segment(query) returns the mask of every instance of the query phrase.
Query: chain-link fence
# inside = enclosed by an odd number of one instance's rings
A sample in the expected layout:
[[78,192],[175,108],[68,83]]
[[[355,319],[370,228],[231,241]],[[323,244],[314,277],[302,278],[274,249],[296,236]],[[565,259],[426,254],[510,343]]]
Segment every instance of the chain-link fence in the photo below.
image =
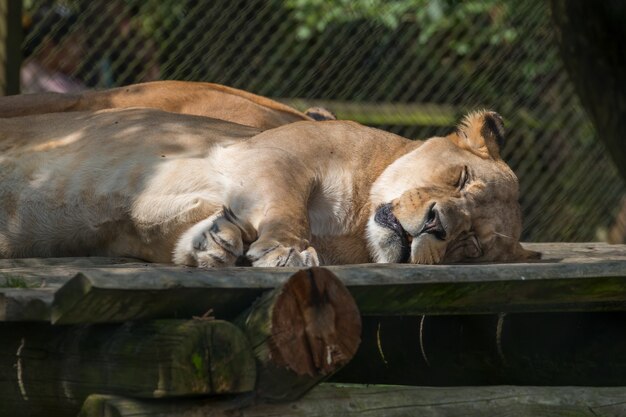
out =
[[559,57],[548,5],[544,1],[486,0],[361,0],[328,2],[324,0],[174,0],[44,1],[24,1],[25,58],[22,70],[22,90],[103,88],[156,79],[172,79],[217,82],[275,98],[300,108],[322,103],[341,118],[352,119],[414,139],[447,133],[466,110],[487,107],[502,113],[509,131],[504,156],[520,178],[525,227],[523,239],[538,241],[580,241],[605,239],[611,227],[615,229],[621,200],[626,190],[577,98]]

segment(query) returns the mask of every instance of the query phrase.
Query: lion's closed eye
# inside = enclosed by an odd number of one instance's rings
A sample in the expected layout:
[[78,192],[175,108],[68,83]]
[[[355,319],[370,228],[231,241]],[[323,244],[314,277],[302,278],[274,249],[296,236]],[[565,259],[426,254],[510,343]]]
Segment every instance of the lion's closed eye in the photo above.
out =
[[465,165],[454,165],[456,166],[446,167],[442,169],[438,172],[436,170],[434,177],[435,182],[441,185],[445,184],[456,189],[460,191],[467,185],[470,180],[470,173],[468,167]]
[[456,186],[461,192],[469,182],[470,180],[470,175],[469,170],[467,166],[463,166],[458,179],[456,183]]

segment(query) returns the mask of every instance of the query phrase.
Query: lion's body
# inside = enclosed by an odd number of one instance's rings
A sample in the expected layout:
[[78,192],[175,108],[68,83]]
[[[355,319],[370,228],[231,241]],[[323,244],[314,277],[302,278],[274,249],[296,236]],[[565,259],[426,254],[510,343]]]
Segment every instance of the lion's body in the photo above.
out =
[[[445,176],[448,171],[430,167],[426,173],[412,158],[434,158],[433,164],[452,163],[456,171],[460,156],[485,177],[484,185],[476,184],[478,194],[458,208],[468,220],[457,232],[448,231],[450,239],[475,229],[472,215],[512,238],[485,259],[516,259],[520,225],[516,179],[503,162],[475,155],[447,138],[438,138],[422,143],[350,122],[299,122],[266,131],[218,120],[146,109],[128,109],[50,114],[0,120],[0,257],[108,255],[137,257],[149,261],[204,266],[232,265],[244,255],[256,266],[317,264],[316,249],[323,263],[398,262],[395,237],[385,235],[389,229],[373,230],[375,209],[392,198],[403,227],[422,240],[409,219],[422,220],[424,207],[418,200],[406,219],[402,217],[407,209],[402,196],[417,183],[460,198]],[[426,257],[418,246],[410,262],[440,263],[445,255]],[[485,221],[486,215],[476,208],[479,203],[500,211],[498,221]],[[505,188],[492,196],[479,194],[496,178]],[[414,172],[406,171],[406,163],[414,165]],[[448,215],[442,200],[442,215]],[[406,178],[396,178],[402,170]]]
[[86,111],[120,108],[140,107],[153,108],[171,112],[216,118],[262,129],[268,129],[294,122],[313,119],[307,115],[279,102],[241,90],[213,83],[174,81],[157,81],[100,91],[88,91],[76,94],[44,93],[22,95],[6,97],[0,100],[0,118],[15,117],[57,112]]

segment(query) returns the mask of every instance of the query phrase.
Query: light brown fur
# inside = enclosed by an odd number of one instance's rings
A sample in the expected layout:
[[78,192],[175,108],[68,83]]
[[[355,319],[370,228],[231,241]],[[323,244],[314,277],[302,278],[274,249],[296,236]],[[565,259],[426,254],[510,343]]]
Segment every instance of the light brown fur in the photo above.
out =
[[[150,261],[209,267],[234,265],[243,259],[255,266],[295,266],[336,263],[395,262],[432,263],[485,260],[521,260],[530,256],[518,243],[521,225],[515,176],[497,154],[484,154],[479,148],[498,149],[485,143],[490,137],[474,137],[491,113],[478,113],[456,133],[420,143],[351,122],[299,122],[264,131],[220,120],[145,109],[125,109],[41,115],[0,120],[0,239],[0,257],[107,255],[136,257]],[[448,236],[441,240],[429,232],[419,233],[431,204],[435,203]],[[391,207],[386,219],[396,218],[399,230],[412,236],[411,248],[402,249],[402,236],[380,222],[381,207]],[[455,185],[464,166],[471,170],[471,178],[463,190]]]
[[276,101],[241,90],[213,83],[176,81],[156,81],[100,91],[88,91],[76,94],[48,93],[29,94],[6,97],[0,100],[0,116],[5,118],[57,112],[85,111],[120,108],[141,107],[154,108],[170,112],[211,117],[262,129],[269,129],[293,122],[313,119],[306,114]]

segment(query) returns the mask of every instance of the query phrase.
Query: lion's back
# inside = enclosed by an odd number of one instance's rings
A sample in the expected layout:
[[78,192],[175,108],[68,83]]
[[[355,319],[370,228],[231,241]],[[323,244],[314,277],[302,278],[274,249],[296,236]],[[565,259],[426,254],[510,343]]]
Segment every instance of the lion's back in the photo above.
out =
[[[51,114],[0,120],[0,256],[44,256],[73,254],[89,248],[103,246],[97,239],[113,239],[112,230],[124,233],[133,218],[150,224],[168,220],[193,207],[207,207],[189,190],[202,187],[197,178],[205,171],[203,161],[214,149],[253,137],[260,130],[223,121],[146,109],[127,109],[89,112]],[[154,195],[152,199],[144,199],[147,193]]]

